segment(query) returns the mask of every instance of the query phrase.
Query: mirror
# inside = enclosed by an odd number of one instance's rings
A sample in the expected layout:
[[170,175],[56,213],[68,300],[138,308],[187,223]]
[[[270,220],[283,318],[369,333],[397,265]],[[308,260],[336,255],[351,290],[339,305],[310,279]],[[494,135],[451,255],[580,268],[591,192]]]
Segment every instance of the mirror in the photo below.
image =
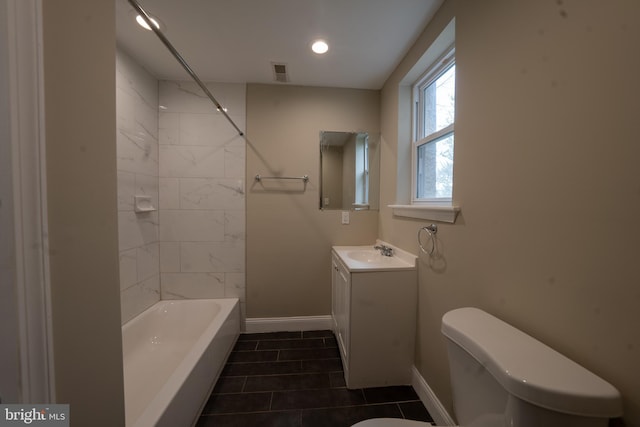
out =
[[379,210],[379,160],[380,154],[378,138],[366,132],[354,132],[320,131],[320,169],[321,173],[320,182],[320,209],[327,210]]

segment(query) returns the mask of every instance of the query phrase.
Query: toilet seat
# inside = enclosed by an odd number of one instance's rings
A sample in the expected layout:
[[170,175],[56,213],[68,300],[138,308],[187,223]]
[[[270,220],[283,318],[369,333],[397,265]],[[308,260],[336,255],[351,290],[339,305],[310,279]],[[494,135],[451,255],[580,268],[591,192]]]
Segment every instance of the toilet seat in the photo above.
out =
[[[425,422],[396,418],[373,418],[375,419],[370,419],[359,422],[350,427],[419,427],[432,426],[432,424]],[[485,414],[473,421],[468,427],[489,427],[504,426],[504,417],[500,414]]]
[[355,424],[351,427],[420,427],[431,426],[431,424],[424,422],[419,421],[396,418],[375,418],[362,421]]

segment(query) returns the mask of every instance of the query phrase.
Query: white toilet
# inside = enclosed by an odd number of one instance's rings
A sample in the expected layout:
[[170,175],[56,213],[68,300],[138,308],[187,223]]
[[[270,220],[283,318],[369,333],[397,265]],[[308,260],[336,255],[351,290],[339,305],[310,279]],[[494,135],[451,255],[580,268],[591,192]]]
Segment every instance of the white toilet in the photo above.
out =
[[[620,394],[613,386],[559,353],[519,330],[481,310],[474,308],[461,308],[446,313],[442,320],[442,332],[447,339],[455,417],[460,426],[471,427],[606,427],[610,418],[622,416],[622,404]],[[382,418],[366,420],[358,423],[352,427],[425,427],[427,423],[399,419]]]

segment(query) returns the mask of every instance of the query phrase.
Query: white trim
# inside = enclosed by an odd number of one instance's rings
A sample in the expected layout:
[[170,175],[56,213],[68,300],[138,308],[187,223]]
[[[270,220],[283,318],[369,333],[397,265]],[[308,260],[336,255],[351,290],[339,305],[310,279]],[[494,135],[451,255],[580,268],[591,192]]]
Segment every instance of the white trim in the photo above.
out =
[[42,39],[42,0],[7,0],[9,63],[11,148],[14,207],[16,266],[16,285],[18,302],[19,334],[22,398],[24,402],[55,402],[50,299],[47,227],[45,154],[44,133],[44,89]]
[[417,368],[413,365],[412,370],[412,385],[417,394],[429,413],[431,415],[437,426],[455,426],[456,424],[453,419],[424,379],[421,375]]
[[438,221],[450,223],[455,223],[457,216],[460,212],[462,208],[446,203],[439,204],[433,203],[426,203],[424,204],[402,205],[389,205],[388,207],[392,208],[393,215],[398,216],[418,219]]
[[329,314],[324,316],[283,317],[273,318],[246,318],[246,333],[278,332],[289,331],[329,330],[332,330],[332,318]]

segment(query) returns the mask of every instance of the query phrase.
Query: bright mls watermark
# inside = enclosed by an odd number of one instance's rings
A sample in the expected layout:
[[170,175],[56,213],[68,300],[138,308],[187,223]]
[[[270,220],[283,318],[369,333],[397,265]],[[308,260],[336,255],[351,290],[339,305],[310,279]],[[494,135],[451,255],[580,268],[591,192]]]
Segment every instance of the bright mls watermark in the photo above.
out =
[[41,426],[46,427],[50,426],[61,427],[69,427],[70,412],[69,411],[69,404],[0,404],[0,427],[17,426]]

